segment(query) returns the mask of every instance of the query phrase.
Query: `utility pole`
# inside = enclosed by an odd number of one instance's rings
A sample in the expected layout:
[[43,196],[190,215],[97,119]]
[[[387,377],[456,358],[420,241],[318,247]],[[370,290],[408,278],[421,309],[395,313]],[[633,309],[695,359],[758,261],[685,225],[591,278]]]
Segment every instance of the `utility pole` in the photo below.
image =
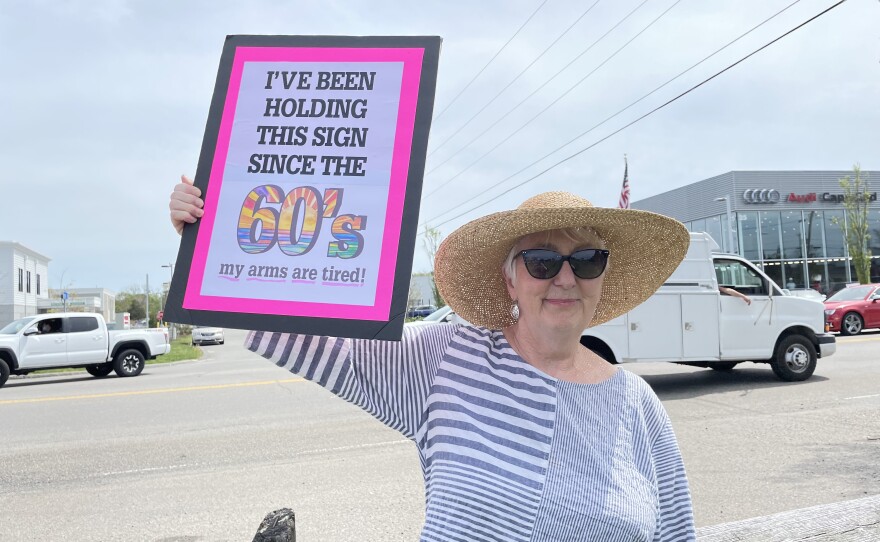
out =
[[[162,265],[163,268],[169,268],[170,274],[169,288],[167,292],[165,291],[164,287],[162,288],[163,292],[163,300],[162,304],[163,318],[166,306],[167,300],[167,295],[170,291],[171,281],[173,281],[173,277],[174,267],[172,262],[166,265]],[[170,327],[170,335],[172,340],[177,338],[176,328],[173,322]]]
[[146,284],[145,303],[146,323],[146,327],[149,328],[149,318],[150,314],[149,303],[149,274],[146,274]]

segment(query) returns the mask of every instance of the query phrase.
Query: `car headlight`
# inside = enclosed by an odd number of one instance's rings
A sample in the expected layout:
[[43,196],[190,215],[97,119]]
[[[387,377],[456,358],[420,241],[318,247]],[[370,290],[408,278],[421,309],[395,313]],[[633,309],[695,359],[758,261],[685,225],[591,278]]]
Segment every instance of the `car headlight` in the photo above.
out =
[[830,316],[834,314],[836,311],[836,309],[826,309],[824,312],[826,316]]

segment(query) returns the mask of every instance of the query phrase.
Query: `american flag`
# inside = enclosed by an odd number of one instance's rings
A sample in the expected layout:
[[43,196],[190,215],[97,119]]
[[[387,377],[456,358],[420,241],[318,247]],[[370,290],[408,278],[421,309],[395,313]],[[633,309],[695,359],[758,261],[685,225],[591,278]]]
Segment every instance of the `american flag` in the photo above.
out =
[[625,157],[625,170],[623,180],[622,188],[619,200],[619,204],[618,207],[622,209],[630,209],[630,190],[628,178],[628,165]]

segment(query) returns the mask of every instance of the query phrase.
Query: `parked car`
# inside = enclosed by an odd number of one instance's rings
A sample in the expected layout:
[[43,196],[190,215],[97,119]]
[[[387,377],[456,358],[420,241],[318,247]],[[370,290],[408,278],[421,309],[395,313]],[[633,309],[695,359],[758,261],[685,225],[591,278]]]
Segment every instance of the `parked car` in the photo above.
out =
[[404,325],[411,326],[417,326],[441,323],[459,323],[466,324],[466,322],[461,318],[447,305],[436,310],[420,320],[408,322]]
[[103,377],[114,371],[121,377],[137,376],[144,369],[145,360],[169,353],[171,349],[167,329],[163,328],[136,330],[109,330],[101,314],[93,313],[54,313],[27,317],[14,321],[0,329],[0,387],[4,384],[10,374],[25,375],[34,370],[77,367],[85,368],[88,373],[96,377]]
[[825,316],[829,331],[838,331],[843,335],[854,335],[860,333],[863,329],[880,327],[880,290],[880,284],[859,285],[844,288],[825,300]]
[[207,344],[224,344],[225,340],[224,331],[222,328],[212,327],[196,327],[192,329],[191,342],[193,346]]
[[426,317],[431,314],[437,310],[437,308],[431,305],[424,305],[411,308],[407,312],[407,317],[409,318]]

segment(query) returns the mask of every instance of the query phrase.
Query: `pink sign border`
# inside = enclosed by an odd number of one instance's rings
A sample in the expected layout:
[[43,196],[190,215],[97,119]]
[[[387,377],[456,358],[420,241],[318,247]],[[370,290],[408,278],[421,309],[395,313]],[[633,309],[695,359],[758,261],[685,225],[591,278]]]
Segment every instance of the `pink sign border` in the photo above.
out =
[[[235,53],[205,200],[206,211],[201,219],[183,303],[185,309],[240,313],[382,321],[389,320],[403,211],[410,159],[424,50],[417,48],[237,47]],[[201,291],[216,213],[209,210],[217,209],[243,71],[245,62],[403,62],[403,69],[396,127],[385,225],[375,301],[371,306],[305,302],[202,295]]]

